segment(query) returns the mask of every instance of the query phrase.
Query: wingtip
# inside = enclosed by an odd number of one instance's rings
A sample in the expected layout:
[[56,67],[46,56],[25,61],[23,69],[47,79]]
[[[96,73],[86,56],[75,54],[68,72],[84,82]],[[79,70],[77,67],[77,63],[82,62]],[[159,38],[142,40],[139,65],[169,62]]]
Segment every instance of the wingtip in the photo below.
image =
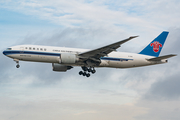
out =
[[172,54],[172,56],[177,56],[177,54]]
[[140,36],[130,36],[132,37],[128,37],[131,39],[138,37]]

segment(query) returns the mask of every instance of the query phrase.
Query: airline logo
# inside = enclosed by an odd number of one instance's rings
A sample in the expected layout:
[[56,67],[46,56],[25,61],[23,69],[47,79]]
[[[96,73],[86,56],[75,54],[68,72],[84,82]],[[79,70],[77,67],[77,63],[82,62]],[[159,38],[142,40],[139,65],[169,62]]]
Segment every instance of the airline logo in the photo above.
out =
[[162,44],[157,41],[155,41],[149,45],[152,47],[153,47],[153,51],[157,53],[158,52],[160,47],[162,47]]

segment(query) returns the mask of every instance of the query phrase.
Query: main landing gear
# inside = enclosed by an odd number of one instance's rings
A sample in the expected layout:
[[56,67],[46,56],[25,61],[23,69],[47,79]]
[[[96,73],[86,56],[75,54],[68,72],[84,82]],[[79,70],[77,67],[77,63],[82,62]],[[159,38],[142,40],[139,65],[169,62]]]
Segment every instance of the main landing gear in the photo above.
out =
[[93,68],[89,67],[91,68],[83,67],[82,68],[83,71],[81,71],[80,70],[79,75],[87,76],[85,77],[90,77],[90,73],[94,74],[96,71],[93,66]]
[[20,67],[19,62],[19,60],[15,59],[13,60],[17,63],[16,68],[19,68]]

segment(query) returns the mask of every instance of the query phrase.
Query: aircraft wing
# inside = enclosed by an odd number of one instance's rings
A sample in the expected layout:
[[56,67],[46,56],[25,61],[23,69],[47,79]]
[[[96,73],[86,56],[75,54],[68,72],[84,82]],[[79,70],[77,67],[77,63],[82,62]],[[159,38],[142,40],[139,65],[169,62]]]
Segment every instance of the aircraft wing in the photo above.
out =
[[158,61],[169,58],[177,55],[173,54],[169,54],[171,55],[167,55],[153,58],[147,60],[150,61]]
[[137,36],[132,36],[124,40],[120,41],[117,42],[106,46],[95,49],[85,52],[79,54],[78,56],[81,58],[92,59],[93,61],[93,58],[98,59],[104,56],[105,56],[113,51],[117,51],[115,50],[120,47],[120,45],[134,38],[139,37]]

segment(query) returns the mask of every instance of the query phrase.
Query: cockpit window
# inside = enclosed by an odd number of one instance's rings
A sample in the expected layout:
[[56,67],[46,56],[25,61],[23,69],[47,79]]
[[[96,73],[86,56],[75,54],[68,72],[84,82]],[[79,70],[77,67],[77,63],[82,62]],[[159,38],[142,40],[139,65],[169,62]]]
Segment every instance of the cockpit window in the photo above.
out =
[[7,48],[7,50],[12,50],[12,48]]

